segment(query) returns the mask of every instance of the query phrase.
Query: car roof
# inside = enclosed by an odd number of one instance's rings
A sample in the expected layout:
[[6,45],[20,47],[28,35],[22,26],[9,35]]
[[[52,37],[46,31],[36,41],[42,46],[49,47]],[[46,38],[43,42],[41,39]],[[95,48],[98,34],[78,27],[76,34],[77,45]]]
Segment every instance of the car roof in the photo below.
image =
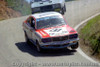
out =
[[31,16],[35,17],[36,19],[44,17],[53,16],[58,16],[62,17],[62,15],[60,13],[56,12],[45,12],[41,13],[33,14]]

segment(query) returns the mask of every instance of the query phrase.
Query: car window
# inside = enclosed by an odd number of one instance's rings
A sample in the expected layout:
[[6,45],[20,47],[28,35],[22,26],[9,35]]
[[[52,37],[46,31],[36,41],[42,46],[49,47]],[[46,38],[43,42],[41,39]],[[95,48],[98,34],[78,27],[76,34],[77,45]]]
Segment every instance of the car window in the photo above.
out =
[[64,19],[58,16],[49,16],[51,17],[46,17],[40,18],[36,20],[37,25],[37,29],[47,28],[50,27],[59,26],[67,24]]
[[34,2],[38,2],[42,0],[34,0]]
[[51,1],[49,0],[33,0],[34,2],[38,2],[43,1],[41,2]]
[[28,18],[27,21],[26,21],[29,26],[30,26],[30,18]]
[[30,20],[31,27],[35,28],[35,21],[33,17],[31,17],[31,22]]
[[51,1],[49,0],[42,0],[42,2]]

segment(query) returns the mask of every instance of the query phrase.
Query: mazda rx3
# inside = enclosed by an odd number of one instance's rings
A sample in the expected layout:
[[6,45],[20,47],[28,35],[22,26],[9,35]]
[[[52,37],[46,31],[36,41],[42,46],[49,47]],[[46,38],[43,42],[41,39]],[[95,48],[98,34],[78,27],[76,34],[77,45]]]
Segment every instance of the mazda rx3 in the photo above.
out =
[[34,14],[30,16],[24,21],[23,25],[23,29],[25,33],[26,42],[29,43],[31,42],[32,43],[36,46],[38,51],[40,52],[44,49],[58,49],[62,48],[71,47],[73,49],[79,48],[78,47],[79,44],[78,43],[79,40],[77,31],[76,31],[71,27],[69,26],[64,18],[60,13],[56,12],[44,12],[46,13],[42,13]]

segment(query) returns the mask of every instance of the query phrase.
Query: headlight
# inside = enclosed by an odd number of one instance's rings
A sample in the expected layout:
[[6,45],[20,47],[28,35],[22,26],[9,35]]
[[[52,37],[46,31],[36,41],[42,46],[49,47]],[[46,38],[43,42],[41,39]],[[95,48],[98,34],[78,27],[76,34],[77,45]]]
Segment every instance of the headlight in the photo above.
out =
[[44,38],[46,39],[42,39],[43,44],[44,43],[49,42],[51,42],[51,38]]
[[69,39],[71,39],[78,38],[78,34],[71,34],[73,35],[69,35]]
[[59,4],[55,4],[54,3],[53,8],[61,8],[61,5]]

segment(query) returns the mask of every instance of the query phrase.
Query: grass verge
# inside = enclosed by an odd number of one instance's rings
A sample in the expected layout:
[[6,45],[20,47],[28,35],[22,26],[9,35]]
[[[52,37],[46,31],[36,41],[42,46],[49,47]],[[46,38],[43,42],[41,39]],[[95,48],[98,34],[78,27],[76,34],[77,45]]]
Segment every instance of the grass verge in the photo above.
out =
[[[81,29],[79,33],[80,35],[81,42],[80,43],[84,45],[85,45],[85,47],[89,47],[89,50],[91,50],[91,53],[90,54],[94,56],[94,55],[98,58],[100,59],[100,15],[99,15],[94,18],[88,21],[86,25]],[[84,47],[82,48],[85,50]],[[87,49],[86,48],[86,50],[87,50]]]

